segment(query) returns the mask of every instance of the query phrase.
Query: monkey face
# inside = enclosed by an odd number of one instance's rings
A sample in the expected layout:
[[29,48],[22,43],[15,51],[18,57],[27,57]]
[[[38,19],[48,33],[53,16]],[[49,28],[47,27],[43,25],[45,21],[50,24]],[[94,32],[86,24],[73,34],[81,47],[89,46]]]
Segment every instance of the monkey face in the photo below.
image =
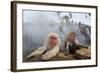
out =
[[55,36],[50,36],[49,39],[49,44],[52,48],[53,47],[57,44],[58,40],[59,39]]
[[74,42],[76,38],[76,34],[74,32],[70,32],[68,35],[67,40],[71,41],[69,42]]
[[74,42],[76,37],[77,36],[73,34],[70,38],[70,41]]

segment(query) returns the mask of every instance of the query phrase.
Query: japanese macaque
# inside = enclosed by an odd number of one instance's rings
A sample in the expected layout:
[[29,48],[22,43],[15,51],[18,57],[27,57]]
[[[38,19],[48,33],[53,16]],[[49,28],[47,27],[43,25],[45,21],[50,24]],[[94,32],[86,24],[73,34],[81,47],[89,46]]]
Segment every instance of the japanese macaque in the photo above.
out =
[[64,52],[67,52],[67,54],[75,54],[76,53],[76,49],[79,49],[77,45],[76,34],[75,32],[69,32],[65,38],[65,41],[63,47]]
[[57,55],[57,54],[60,50],[60,42],[61,42],[59,37],[57,33],[49,33],[45,41],[43,46],[38,48],[37,50],[32,52],[31,54],[26,57],[28,58],[33,57],[39,55],[41,55],[41,59],[44,60],[48,60]]
[[[76,59],[80,59],[82,58],[76,55],[82,53],[80,52],[85,53],[82,55],[86,56],[90,56],[90,50],[86,50],[88,49],[82,45],[79,44],[81,43],[79,43],[75,32],[69,32],[65,38],[65,43],[64,41],[63,49],[65,53],[63,54],[68,55],[70,55],[74,57]],[[83,50],[83,48],[84,48],[84,49]],[[85,50],[85,51],[84,52],[84,50]],[[88,52],[85,52],[86,51]]]

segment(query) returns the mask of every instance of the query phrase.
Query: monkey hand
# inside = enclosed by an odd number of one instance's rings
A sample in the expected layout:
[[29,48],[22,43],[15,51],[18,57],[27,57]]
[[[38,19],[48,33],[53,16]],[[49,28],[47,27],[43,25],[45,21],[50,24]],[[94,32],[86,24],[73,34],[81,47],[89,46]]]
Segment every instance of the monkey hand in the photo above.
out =
[[35,56],[27,56],[26,58],[26,62],[28,60],[30,60]]

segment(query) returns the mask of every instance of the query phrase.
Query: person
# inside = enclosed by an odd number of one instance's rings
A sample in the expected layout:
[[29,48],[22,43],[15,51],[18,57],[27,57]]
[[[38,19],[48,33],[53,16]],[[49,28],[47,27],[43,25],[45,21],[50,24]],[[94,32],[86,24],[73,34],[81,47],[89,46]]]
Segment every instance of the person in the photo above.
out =
[[60,50],[60,42],[61,42],[59,37],[57,33],[49,33],[47,37],[43,46],[38,48],[37,50],[32,52],[32,53],[27,56],[27,58],[39,56],[37,55],[41,55],[41,60],[48,60],[57,55],[57,54]]

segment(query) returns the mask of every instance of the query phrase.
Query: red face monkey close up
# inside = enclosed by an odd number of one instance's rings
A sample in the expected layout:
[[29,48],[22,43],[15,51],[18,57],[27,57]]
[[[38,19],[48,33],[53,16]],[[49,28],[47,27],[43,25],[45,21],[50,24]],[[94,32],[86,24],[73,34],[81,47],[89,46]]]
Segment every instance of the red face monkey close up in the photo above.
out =
[[52,48],[57,44],[58,40],[59,39],[55,36],[53,35],[49,37],[49,44],[50,48]]

